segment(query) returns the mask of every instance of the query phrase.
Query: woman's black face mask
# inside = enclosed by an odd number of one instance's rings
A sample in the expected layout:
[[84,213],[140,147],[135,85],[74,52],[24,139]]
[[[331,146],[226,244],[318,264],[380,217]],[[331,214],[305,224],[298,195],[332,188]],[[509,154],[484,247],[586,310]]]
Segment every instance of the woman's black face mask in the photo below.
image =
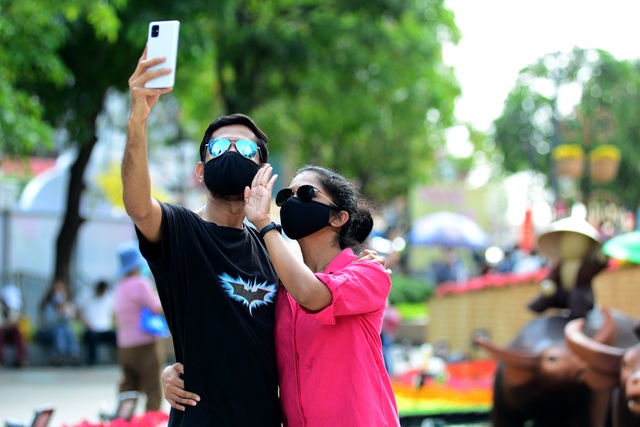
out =
[[316,232],[330,225],[330,213],[333,208],[328,205],[313,201],[306,202],[296,197],[291,197],[281,206],[280,215],[281,223],[284,233],[290,238],[296,240],[303,238]]

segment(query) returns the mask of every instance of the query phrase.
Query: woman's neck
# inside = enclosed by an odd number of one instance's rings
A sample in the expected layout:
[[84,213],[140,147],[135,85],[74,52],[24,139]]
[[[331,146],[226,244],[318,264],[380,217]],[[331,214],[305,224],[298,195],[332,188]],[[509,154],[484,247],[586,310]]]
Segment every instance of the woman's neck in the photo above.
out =
[[324,241],[317,239],[313,239],[310,241],[306,239],[302,239],[298,241],[300,246],[304,263],[314,272],[323,272],[333,259],[339,255],[342,250],[337,242],[332,240]]

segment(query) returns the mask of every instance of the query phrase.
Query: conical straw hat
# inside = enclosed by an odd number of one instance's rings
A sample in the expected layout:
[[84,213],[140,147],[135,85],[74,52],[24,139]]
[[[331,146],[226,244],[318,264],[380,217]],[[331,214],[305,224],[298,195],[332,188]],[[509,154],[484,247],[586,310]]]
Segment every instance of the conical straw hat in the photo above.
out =
[[602,237],[597,229],[587,221],[583,219],[575,217],[567,217],[554,222],[549,225],[549,228],[538,236],[537,246],[540,252],[548,259],[553,262],[557,261],[560,257],[559,248],[559,238],[562,232],[568,232],[581,234],[590,238],[598,245],[602,245]]

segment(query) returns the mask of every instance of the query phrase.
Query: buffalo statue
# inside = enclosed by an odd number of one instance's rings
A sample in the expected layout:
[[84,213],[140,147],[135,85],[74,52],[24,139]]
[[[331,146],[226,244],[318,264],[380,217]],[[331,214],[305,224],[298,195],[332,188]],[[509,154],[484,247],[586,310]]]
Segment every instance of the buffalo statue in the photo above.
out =
[[[482,337],[475,338],[475,343],[486,350],[499,362],[494,379],[491,419],[493,427],[600,427],[604,416],[603,410],[607,404],[601,393],[595,392],[580,379],[585,371],[585,363],[568,349],[565,343],[564,330],[572,317],[549,315],[536,318],[525,324],[507,346],[499,346]],[[610,332],[604,323],[606,319],[597,307],[590,312],[581,328],[584,334],[599,342],[615,339],[627,340],[634,336],[631,328],[636,325],[630,322],[626,331]],[[624,327],[625,322],[610,322],[608,328]]]
[[586,367],[582,380],[594,391],[606,391],[610,393],[610,402],[607,425],[614,427],[629,427],[640,426],[640,342],[630,347],[618,344],[614,346],[599,342],[584,334],[582,330],[583,322],[582,318],[570,322],[565,329],[565,336],[568,349],[585,363]]

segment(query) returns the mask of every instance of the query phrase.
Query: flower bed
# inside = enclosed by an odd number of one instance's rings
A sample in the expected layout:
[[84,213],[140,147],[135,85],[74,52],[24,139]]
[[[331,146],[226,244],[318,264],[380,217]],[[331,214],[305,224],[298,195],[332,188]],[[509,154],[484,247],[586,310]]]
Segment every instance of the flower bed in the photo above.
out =
[[167,414],[161,411],[152,411],[139,416],[135,416],[129,421],[118,419],[103,423],[101,422],[90,422],[85,420],[77,424],[71,425],[64,425],[61,427],[159,427],[166,426],[169,418]]
[[465,293],[491,287],[499,287],[512,286],[522,284],[527,284],[533,281],[539,282],[545,278],[549,272],[549,268],[544,268],[536,272],[520,274],[516,273],[498,274],[487,274],[482,276],[474,277],[463,283],[451,282],[446,282],[438,286],[436,290],[436,296],[440,297],[447,294]]
[[[411,370],[392,378],[392,385],[401,417],[416,415],[424,416],[469,413],[486,413],[490,410],[492,403],[492,387],[496,366],[496,362],[492,360],[475,360],[447,364],[445,373],[437,377],[426,376],[419,370]],[[155,411],[132,417],[131,421],[115,420],[107,422],[92,422],[85,420],[79,423],[61,427],[161,427],[166,426],[169,416],[161,411]]]
[[418,414],[423,415],[437,415],[454,413],[477,412],[488,412],[492,404],[492,387],[496,364],[494,360],[476,360],[470,361],[451,363],[447,365],[445,375],[440,378],[424,377],[419,370],[410,371],[393,379],[392,383],[399,411],[402,416]]

